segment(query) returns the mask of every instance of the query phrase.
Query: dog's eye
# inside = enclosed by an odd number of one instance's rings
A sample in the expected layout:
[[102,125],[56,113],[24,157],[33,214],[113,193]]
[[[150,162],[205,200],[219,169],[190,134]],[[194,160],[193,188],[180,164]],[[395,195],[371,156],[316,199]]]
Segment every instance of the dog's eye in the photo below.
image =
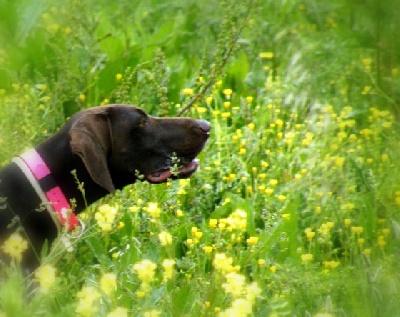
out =
[[138,127],[144,127],[147,121],[147,119],[145,118],[141,120],[140,120],[138,124]]

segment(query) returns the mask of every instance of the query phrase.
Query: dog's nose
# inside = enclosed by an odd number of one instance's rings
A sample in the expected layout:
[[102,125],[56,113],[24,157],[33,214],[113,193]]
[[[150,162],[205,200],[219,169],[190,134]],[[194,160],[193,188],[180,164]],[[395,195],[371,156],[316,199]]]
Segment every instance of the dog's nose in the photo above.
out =
[[211,126],[209,122],[204,120],[197,120],[197,127],[204,133],[208,135],[210,132]]

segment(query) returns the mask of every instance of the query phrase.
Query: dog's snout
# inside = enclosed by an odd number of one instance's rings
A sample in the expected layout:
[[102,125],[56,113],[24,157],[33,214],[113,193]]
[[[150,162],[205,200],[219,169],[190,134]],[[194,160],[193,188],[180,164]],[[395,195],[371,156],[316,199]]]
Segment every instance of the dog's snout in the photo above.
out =
[[201,132],[208,135],[210,133],[211,127],[210,123],[208,121],[202,120],[197,120],[196,123],[196,127],[201,130]]

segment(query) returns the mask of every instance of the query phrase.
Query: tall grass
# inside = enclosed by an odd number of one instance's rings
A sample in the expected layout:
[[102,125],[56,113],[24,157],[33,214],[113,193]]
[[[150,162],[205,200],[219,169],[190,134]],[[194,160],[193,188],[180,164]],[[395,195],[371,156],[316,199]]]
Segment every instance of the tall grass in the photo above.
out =
[[[90,207],[80,218],[87,224],[82,236],[70,238],[68,248],[59,239],[44,260],[41,270],[27,278],[20,274],[17,263],[3,269],[0,291],[0,315],[13,316],[339,316],[395,316],[400,313],[399,236],[399,145],[397,117],[399,85],[398,69],[399,55],[389,47],[396,21],[391,13],[374,1],[367,2],[371,10],[358,10],[353,1],[267,1],[251,3],[249,12],[245,2],[147,1],[70,1],[57,4],[0,1],[3,14],[0,43],[0,103],[2,163],[50,135],[76,110],[112,102],[127,102],[140,105],[152,114],[177,114],[190,103],[184,115],[209,120],[212,125],[211,139],[200,157],[202,169],[189,180],[173,181],[157,186],[141,183],[130,186]],[[223,73],[215,72],[215,64],[224,63],[224,55],[242,26],[240,37]],[[374,5],[387,12],[377,19]],[[193,97],[200,92],[200,98],[192,104]],[[400,8],[393,0],[393,13]]]

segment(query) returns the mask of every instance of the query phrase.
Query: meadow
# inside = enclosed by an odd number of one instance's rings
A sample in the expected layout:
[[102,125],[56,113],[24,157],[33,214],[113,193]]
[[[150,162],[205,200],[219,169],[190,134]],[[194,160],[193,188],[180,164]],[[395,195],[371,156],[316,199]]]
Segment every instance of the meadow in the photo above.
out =
[[[11,266],[1,265],[0,317],[63,316],[151,317],[162,316],[274,317],[287,316],[334,317],[338,316],[389,317],[400,316],[400,167],[399,109],[400,95],[398,16],[400,6],[397,1],[303,0],[145,1],[63,0],[12,1],[0,0],[0,164],[4,165],[17,155],[53,134],[69,116],[81,109],[113,103],[135,104],[156,116],[189,116],[210,121],[212,128],[210,140],[200,156],[201,169],[189,179],[172,181],[158,185],[135,183],[89,207],[79,218],[86,224],[85,232],[61,237],[47,255],[43,255],[42,266],[27,278],[18,266],[18,252],[23,252],[24,241],[13,247],[14,260]],[[0,252],[10,252],[3,241]]]

